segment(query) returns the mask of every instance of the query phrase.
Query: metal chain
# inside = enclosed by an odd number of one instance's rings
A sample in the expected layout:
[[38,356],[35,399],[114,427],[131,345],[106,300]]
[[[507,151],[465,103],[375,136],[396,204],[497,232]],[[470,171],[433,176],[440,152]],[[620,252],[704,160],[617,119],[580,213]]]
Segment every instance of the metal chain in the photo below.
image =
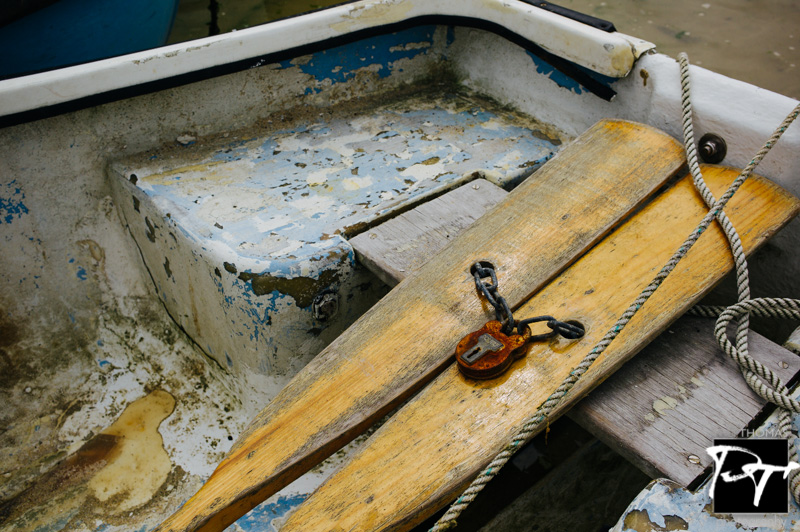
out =
[[[499,284],[494,266],[487,262],[475,262],[471,269],[475,282],[476,288],[494,308],[496,319],[503,324],[502,332],[507,335],[512,334],[516,327],[518,334],[522,335],[526,327],[535,322],[545,322],[552,332],[531,336],[527,342],[543,341],[560,335],[568,339],[577,339],[582,337],[586,331],[580,324],[560,321],[550,316],[539,316],[518,321],[515,321],[513,314],[506,300],[499,294]],[[484,282],[484,279],[491,279],[490,283]]]

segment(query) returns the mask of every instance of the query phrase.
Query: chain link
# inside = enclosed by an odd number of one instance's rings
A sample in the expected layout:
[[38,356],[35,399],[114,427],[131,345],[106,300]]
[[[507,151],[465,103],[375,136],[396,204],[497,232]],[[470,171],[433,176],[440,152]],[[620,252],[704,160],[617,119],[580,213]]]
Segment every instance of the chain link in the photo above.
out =
[[[583,337],[585,330],[581,324],[574,322],[562,322],[550,316],[539,316],[518,321],[514,319],[513,314],[505,298],[500,295],[498,279],[493,265],[485,261],[480,261],[473,264],[471,269],[475,282],[476,288],[494,308],[496,319],[503,324],[502,332],[507,335],[512,334],[516,327],[518,334],[522,335],[526,327],[535,322],[544,322],[552,330],[548,334],[532,335],[527,342],[543,341],[560,335],[568,339],[577,339]],[[490,282],[484,282],[484,279],[490,279]]]

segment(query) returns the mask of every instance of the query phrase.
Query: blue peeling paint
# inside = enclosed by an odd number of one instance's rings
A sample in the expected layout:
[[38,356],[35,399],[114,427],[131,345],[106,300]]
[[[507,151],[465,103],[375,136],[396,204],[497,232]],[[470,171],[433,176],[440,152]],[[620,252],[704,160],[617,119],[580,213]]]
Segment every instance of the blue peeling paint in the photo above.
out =
[[[214,152],[204,163],[238,164],[235,158],[252,167],[246,179],[226,183],[227,187],[273,197],[272,201],[251,208],[251,217],[236,216],[226,219],[224,209],[218,220],[225,230],[209,229],[209,234],[196,237],[222,241],[235,250],[243,242],[259,242],[269,238],[283,238],[308,244],[287,253],[294,256],[293,265],[304,259],[314,259],[342,249],[342,241],[335,234],[343,218],[357,216],[363,211],[366,218],[383,209],[382,204],[396,205],[399,198],[410,199],[429,190],[432,185],[418,187],[418,180],[404,171],[414,166],[437,160],[448,170],[431,177],[433,182],[444,183],[459,177],[465,168],[456,173],[448,169],[472,159],[471,147],[500,137],[514,142],[514,148],[525,155],[527,167],[532,170],[550,157],[558,148],[553,143],[539,138],[526,129],[507,122],[495,114],[477,107],[456,113],[437,108],[399,113],[387,112],[387,120],[395,126],[342,147],[353,151],[349,159],[324,144],[333,132],[331,126],[313,125],[277,131],[265,139],[228,144],[226,148]],[[180,181],[173,179],[151,183],[142,180],[142,188],[149,196],[165,197],[191,217],[209,201],[216,201],[211,188],[205,193],[197,175],[187,172]],[[424,123],[436,124],[435,130],[456,128],[464,133],[448,142],[433,142],[426,136]],[[283,262],[282,254],[256,255],[237,250],[241,255],[256,259],[270,259],[270,273],[276,274],[276,261]],[[320,183],[309,182],[312,172],[332,169]],[[173,212],[179,230],[186,235],[188,231],[180,221],[185,215]],[[347,134],[352,128],[348,125],[336,124],[337,134]],[[368,178],[371,182],[357,187],[351,187],[352,180]],[[491,169],[494,161],[490,160],[474,166]],[[519,170],[500,168],[512,178]],[[187,226],[199,227],[207,223],[197,220]],[[505,150],[495,155],[498,162],[506,155]],[[285,276],[296,276],[300,272],[287,270]],[[235,215],[237,211],[231,207],[228,211]]]
[[[710,512],[712,502],[709,494],[710,482],[706,483],[694,493],[667,479],[660,479],[653,482],[634,499],[623,514],[620,521],[624,521],[625,517],[632,512],[646,514],[648,520],[656,526],[665,529],[667,517],[674,521],[677,517],[692,525],[690,529],[707,532],[729,532],[741,528],[723,515],[714,514]],[[767,523],[780,526],[776,529],[771,526],[755,526],[745,529],[755,532],[767,532],[777,530],[792,530],[800,514],[796,505],[792,500],[788,514],[776,517],[784,522],[780,523],[768,518]]]
[[248,143],[255,140],[255,138],[251,138],[247,139],[233,141],[226,147],[214,154],[211,159],[214,162],[227,162],[239,160],[246,156],[249,149]]
[[111,364],[108,360],[98,360],[98,365],[102,368],[108,365],[112,365]]
[[20,187],[16,186],[16,180],[12,180],[11,182],[4,185],[0,189],[0,224],[4,223],[11,224],[15,219],[19,219],[25,214],[29,214],[29,209],[23,202],[25,196]]
[[449,25],[448,27],[447,25],[446,36],[446,48],[450,48],[449,47],[455,40],[455,26],[451,25]]
[[[311,76],[319,83],[329,80],[331,84],[343,82],[355,76],[357,71],[368,66],[373,67],[379,77],[386,78],[392,74],[394,63],[401,59],[410,59],[428,51],[433,42],[433,36],[436,26],[420,26],[400,32],[384,35],[329,49],[312,55],[310,60],[305,63],[295,60],[287,60],[279,63],[281,69],[297,67],[302,72]],[[305,94],[319,93],[322,89],[317,86],[305,88]],[[420,45],[410,47],[409,43]]]
[[[528,51],[527,53],[535,65],[537,73],[547,76],[559,86],[580,95],[587,90],[579,82],[560,71],[543,59]],[[618,80],[615,78],[603,75],[576,64],[572,63],[573,67],[587,75],[604,86],[609,87]]]
[[83,281],[87,279],[87,273],[85,269],[79,265],[76,275],[79,280]]
[[287,496],[279,496],[273,503],[271,499],[255,508],[235,523],[245,532],[275,532],[277,529],[273,526],[273,521],[286,515],[297,507],[307,499],[310,494],[296,494]]

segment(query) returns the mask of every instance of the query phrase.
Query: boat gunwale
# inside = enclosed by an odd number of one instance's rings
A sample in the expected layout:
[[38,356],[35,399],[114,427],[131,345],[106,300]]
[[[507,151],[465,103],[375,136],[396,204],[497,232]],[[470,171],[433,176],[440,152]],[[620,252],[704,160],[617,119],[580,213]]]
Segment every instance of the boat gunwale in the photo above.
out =
[[[641,53],[655,47],[650,43],[618,33],[609,33],[574,20],[542,10],[520,0],[472,0],[473,6],[461,0],[452,5],[436,5],[431,10],[451,11],[397,17],[394,21],[365,24],[350,14],[358,10],[397,5],[392,1],[352,0],[329,8],[268,23],[248,29],[40,73],[0,81],[0,128],[16,125],[150,93],[177,87],[324,50],[332,47],[427,24],[463,26],[486,30],[501,36],[539,56],[605,99],[613,97],[614,91],[591,77],[586,70],[614,79],[626,76]],[[570,48],[581,49],[588,58],[582,61],[577,52],[565,58],[565,46],[530,37],[494,18],[499,8],[519,11],[518,15],[532,17],[581,43]],[[321,23],[329,35],[319,39],[307,39],[302,44],[284,46],[279,33],[296,34],[298,22],[312,29],[298,33],[314,36],[314,26]],[[346,23],[363,25],[336,35],[333,26]],[[624,48],[622,58],[613,52],[619,45]],[[142,72],[142,66],[153,61],[149,72]],[[606,64],[591,64],[602,59]],[[232,53],[237,45],[241,53]],[[253,53],[253,47],[264,52]],[[622,59],[622,69],[617,65]]]

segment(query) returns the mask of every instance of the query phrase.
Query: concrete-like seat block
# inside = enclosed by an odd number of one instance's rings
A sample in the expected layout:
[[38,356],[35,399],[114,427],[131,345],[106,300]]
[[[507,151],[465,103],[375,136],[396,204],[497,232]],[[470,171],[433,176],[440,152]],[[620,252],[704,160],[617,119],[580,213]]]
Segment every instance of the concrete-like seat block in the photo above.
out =
[[346,238],[413,205],[480,175],[503,185],[525,177],[552,156],[561,142],[547,138],[528,119],[475,97],[419,91],[390,102],[345,103],[307,113],[286,114],[242,130],[205,138],[181,137],[174,143],[112,164],[109,171],[118,204],[143,257],[159,295],[171,315],[209,355],[228,368],[267,375],[293,373],[381,296],[380,282],[356,265],[353,251]]

